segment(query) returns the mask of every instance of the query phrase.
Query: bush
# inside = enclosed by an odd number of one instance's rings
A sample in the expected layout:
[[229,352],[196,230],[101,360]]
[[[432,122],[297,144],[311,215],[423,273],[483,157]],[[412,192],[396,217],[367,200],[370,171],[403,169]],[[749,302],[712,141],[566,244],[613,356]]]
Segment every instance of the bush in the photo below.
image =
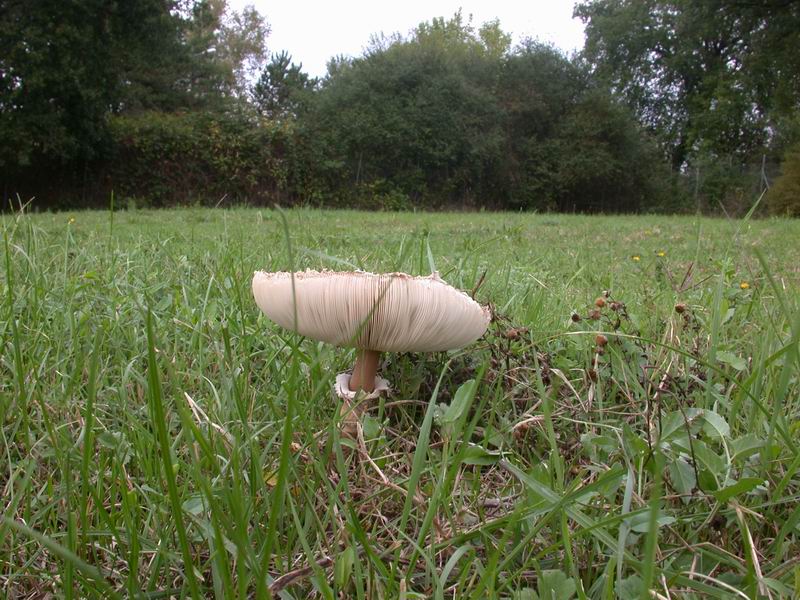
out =
[[771,213],[786,216],[800,217],[800,143],[790,148],[787,152],[781,167],[782,173],[766,196],[767,205]]
[[134,115],[116,116],[109,123],[114,149],[106,167],[111,186],[119,197],[135,197],[155,206],[199,201],[215,205],[221,199],[232,202],[262,203],[277,200],[287,187],[288,171],[284,157],[287,136],[285,129],[273,123],[243,114],[183,113],[142,112]]

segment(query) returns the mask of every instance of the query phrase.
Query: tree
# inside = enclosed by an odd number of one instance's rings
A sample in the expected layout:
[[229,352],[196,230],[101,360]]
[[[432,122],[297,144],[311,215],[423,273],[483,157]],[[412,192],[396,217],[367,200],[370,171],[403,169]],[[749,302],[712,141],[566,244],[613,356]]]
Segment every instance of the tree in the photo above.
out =
[[553,138],[557,128],[587,88],[586,76],[577,65],[572,63],[559,51],[551,46],[525,39],[503,62],[498,93],[505,117],[504,121],[506,146],[497,177],[497,188],[507,206],[518,208],[552,209],[556,207],[556,159],[547,141]]
[[195,60],[189,86],[198,96],[224,97],[228,96],[244,98],[250,87],[251,79],[260,71],[267,56],[266,39],[269,33],[269,26],[263,16],[251,5],[247,5],[240,11],[232,10],[226,0],[198,0],[192,4],[187,16],[185,40]]
[[499,109],[494,92],[499,73],[497,42],[502,36],[485,36],[494,43],[488,47],[472,26],[456,14],[451,20],[437,19],[420,25],[408,38],[375,39],[362,58],[332,62],[327,79],[322,83],[314,109],[304,127],[312,129],[314,138],[325,144],[329,158],[343,164],[351,188],[370,182],[383,182],[384,187],[396,189],[418,201],[426,198],[461,202],[477,196],[494,164],[501,160],[502,135]]
[[171,13],[172,3],[161,0],[133,0],[123,3],[110,0],[4,0],[0,9],[0,136],[4,141],[0,153],[0,164],[9,169],[30,165],[44,159],[61,164],[74,160],[89,160],[95,156],[105,140],[104,117],[109,111],[144,98],[143,87],[149,87],[149,98],[167,93],[172,81],[164,80],[165,62],[178,53],[179,19]]
[[586,42],[584,54],[598,76],[626,101],[641,121],[660,141],[675,170],[682,168],[695,152],[745,161],[768,142],[781,115],[797,110],[800,102],[800,59],[795,49],[800,46],[800,2],[787,0],[589,0],[576,5],[575,14],[586,23]]
[[68,179],[84,178],[89,162],[108,155],[111,141],[108,128],[109,115],[147,110],[221,109],[244,94],[252,69],[258,66],[265,53],[266,21],[250,6],[240,12],[229,10],[225,0],[0,0],[0,136],[5,141],[0,150],[0,164],[8,177],[37,176],[42,169],[55,170]]
[[311,78],[302,71],[302,66],[292,63],[291,56],[285,51],[273,55],[263,70],[259,79],[252,89],[252,99],[260,113],[272,119],[278,120],[290,118],[295,118],[305,110],[308,104],[310,95],[317,84],[317,80]]
[[552,139],[548,140],[545,147],[552,165],[553,196],[558,211],[603,212],[637,212],[641,210],[658,210],[663,207],[667,190],[659,188],[663,178],[656,150],[646,135],[643,135],[629,111],[604,90],[590,88],[578,98],[575,104],[557,125]]
[[600,210],[640,210],[653,200],[662,201],[647,182],[658,170],[659,160],[628,109],[594,84],[584,65],[549,46],[528,41],[513,49],[496,21],[477,29],[457,15],[422,24],[407,38],[395,36],[376,38],[361,58],[335,62],[317,94],[311,111],[299,124],[299,135],[323,150],[308,171],[332,168],[320,180],[330,185],[329,196],[366,195],[365,205],[398,192],[423,207],[450,204],[519,209]]

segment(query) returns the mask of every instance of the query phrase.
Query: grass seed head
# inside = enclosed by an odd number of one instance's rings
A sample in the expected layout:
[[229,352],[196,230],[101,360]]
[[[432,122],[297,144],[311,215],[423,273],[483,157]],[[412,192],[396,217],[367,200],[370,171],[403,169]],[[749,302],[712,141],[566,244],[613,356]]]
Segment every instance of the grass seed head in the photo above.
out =
[[503,333],[502,336],[510,340],[514,340],[520,338],[521,335],[527,334],[529,330],[523,327],[518,328],[510,328]]

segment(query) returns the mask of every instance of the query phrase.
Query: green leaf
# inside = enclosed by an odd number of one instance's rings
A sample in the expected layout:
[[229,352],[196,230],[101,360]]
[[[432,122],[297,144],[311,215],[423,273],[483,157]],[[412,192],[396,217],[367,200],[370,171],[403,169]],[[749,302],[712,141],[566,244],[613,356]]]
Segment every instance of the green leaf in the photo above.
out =
[[643,584],[642,578],[637,575],[633,575],[617,582],[616,589],[619,600],[631,600],[640,598],[642,596]]
[[[632,461],[636,461],[639,458],[647,455],[649,448],[645,439],[634,431],[628,423],[623,423],[623,449]],[[608,436],[601,436],[609,440],[605,447],[609,454],[620,445],[619,443]]]
[[730,445],[731,449],[732,458],[737,459],[745,459],[758,452],[767,445],[767,441],[764,439],[754,434],[747,434],[732,441]]
[[[645,510],[633,515],[623,520],[628,524],[631,531],[638,533],[647,533],[649,530],[649,524],[650,516],[649,511]],[[674,523],[676,520],[675,518],[667,515],[660,514],[656,520],[657,528]]]
[[491,452],[480,446],[474,445],[470,445],[465,451],[462,460],[463,464],[485,466],[496,464],[503,455],[499,452]]
[[699,465],[703,465],[707,469],[715,475],[719,476],[724,475],[726,464],[725,460],[711,449],[707,444],[700,440],[692,439],[690,444],[688,437],[673,443],[673,446],[678,448],[686,454],[693,454]]
[[379,420],[366,413],[362,419],[362,426],[365,440],[370,441],[379,437],[381,433],[381,424]]
[[120,433],[116,432],[105,431],[97,435],[96,440],[99,445],[111,449],[116,449],[119,447],[122,440],[122,437]]
[[182,507],[183,511],[195,516],[202,514],[207,508],[203,495],[198,493],[191,496],[183,502]]
[[674,433],[685,428],[685,420],[683,415],[678,411],[674,411],[663,416],[661,422],[661,440],[664,441],[668,440]]
[[720,351],[715,355],[718,361],[728,365],[738,371],[741,371],[745,369],[747,365],[747,361],[743,358],[736,355],[731,352],[725,351]]
[[462,415],[466,413],[474,396],[476,383],[475,380],[471,379],[462,384],[456,392],[449,406],[442,417],[442,423],[454,423],[460,419]]
[[725,419],[715,412],[708,410],[703,410],[703,416],[705,421],[708,426],[704,427],[704,431],[711,436],[715,435],[722,439],[729,437],[730,433],[730,428]]
[[707,469],[699,469],[698,476],[698,487],[702,489],[705,492],[712,492],[719,489],[719,483],[716,477]]
[[538,596],[534,596],[541,600],[569,600],[574,597],[576,590],[576,585],[573,579],[568,577],[560,570],[544,570],[538,585]]
[[675,490],[681,494],[690,494],[697,484],[696,475],[693,467],[685,460],[681,456],[670,463],[668,467],[669,478]]
[[663,417],[661,425],[661,441],[667,441],[676,435],[686,435],[688,424],[688,431],[696,432],[697,424],[701,422],[701,418],[704,412],[702,409],[692,408],[688,408],[683,411],[676,411],[669,413]]
[[734,315],[735,313],[735,308],[728,308],[725,312],[725,313],[721,321],[721,324],[725,324],[729,322]]
[[713,493],[713,495],[720,503],[726,503],[731,499],[741,494],[748,493],[763,483],[764,479],[753,477],[743,478],[733,484]]
[[350,578],[352,573],[355,560],[355,552],[352,546],[348,546],[344,551],[339,554],[336,558],[334,569],[334,585],[340,590],[344,589]]

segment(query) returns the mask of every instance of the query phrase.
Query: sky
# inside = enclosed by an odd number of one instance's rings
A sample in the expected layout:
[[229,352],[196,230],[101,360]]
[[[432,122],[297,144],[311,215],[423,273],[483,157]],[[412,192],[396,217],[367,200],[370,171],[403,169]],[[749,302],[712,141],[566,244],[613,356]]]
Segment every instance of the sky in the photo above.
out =
[[359,56],[368,44],[372,34],[399,32],[404,35],[421,22],[437,17],[450,17],[460,8],[465,19],[471,15],[475,26],[499,17],[502,30],[511,34],[514,44],[525,36],[552,43],[567,52],[581,48],[583,44],[583,24],[572,16],[574,0],[495,0],[491,1],[397,0],[389,2],[358,0],[346,0],[313,2],[262,0],[230,0],[228,5],[238,9],[252,3],[267,20],[272,30],[266,44],[271,52],[288,51],[295,63],[302,63],[304,71],[313,76],[325,75],[327,60],[336,55]]

